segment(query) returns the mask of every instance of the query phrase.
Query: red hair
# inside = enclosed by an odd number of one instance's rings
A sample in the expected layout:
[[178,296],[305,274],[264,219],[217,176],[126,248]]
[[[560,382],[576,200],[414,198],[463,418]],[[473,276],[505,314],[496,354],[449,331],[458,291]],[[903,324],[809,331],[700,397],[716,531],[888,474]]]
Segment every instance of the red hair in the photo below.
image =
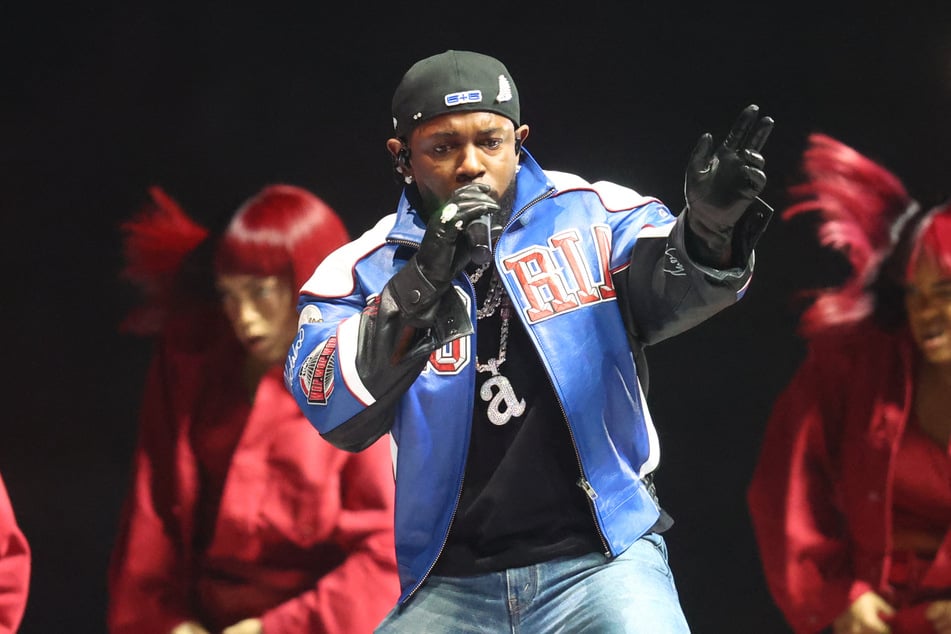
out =
[[905,281],[910,281],[913,275],[912,271],[914,262],[921,256],[931,259],[945,275],[951,276],[951,202],[946,202],[929,211],[923,222],[917,228],[917,237],[914,241],[914,247],[905,268]]
[[818,236],[821,245],[841,253],[848,261],[852,272],[840,286],[804,292],[815,299],[801,316],[799,325],[800,333],[806,335],[859,321],[871,315],[876,307],[876,296],[871,289],[884,258],[892,252],[897,239],[897,230],[917,211],[917,206],[898,177],[885,168],[846,145],[826,135],[815,133],[809,136],[802,164],[805,181],[790,188],[789,194],[793,202],[781,213],[784,220],[810,212],[819,214]]
[[265,187],[241,206],[228,225],[217,247],[214,263],[215,274],[286,275],[298,289],[305,283],[319,263],[331,252],[349,240],[347,230],[338,215],[323,201],[305,189],[290,185],[278,184]]
[[[306,189],[286,184],[274,184],[265,187],[240,206],[217,241],[208,240],[209,231],[189,217],[178,203],[157,186],[149,189],[151,200],[131,219],[121,224],[125,262],[121,275],[137,286],[143,295],[143,304],[130,312],[120,325],[120,331],[140,335],[157,334],[170,328],[181,327],[177,334],[183,336],[200,328],[217,308],[212,283],[212,274],[281,275],[299,289],[323,258],[350,239],[344,224],[331,207]],[[209,248],[214,248],[212,260],[203,260],[211,254]]]
[[143,297],[143,304],[133,309],[120,324],[119,331],[139,335],[154,334],[162,329],[169,313],[179,306],[179,275],[185,260],[207,238],[209,231],[192,220],[175,200],[157,186],[149,188],[150,200],[130,219],[121,223],[123,256],[125,263],[119,275],[137,286]]

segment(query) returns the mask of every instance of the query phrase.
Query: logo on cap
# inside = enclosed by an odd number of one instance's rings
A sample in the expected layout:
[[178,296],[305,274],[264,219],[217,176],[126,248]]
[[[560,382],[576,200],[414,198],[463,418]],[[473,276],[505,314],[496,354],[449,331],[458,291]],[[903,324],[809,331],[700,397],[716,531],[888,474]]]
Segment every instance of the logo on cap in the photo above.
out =
[[503,103],[511,100],[513,96],[512,93],[511,86],[507,79],[504,75],[499,75],[499,91],[495,101],[498,103]]
[[465,91],[447,94],[444,99],[445,105],[448,107],[456,106],[468,103],[477,103],[482,101],[482,94],[481,90],[469,90]]

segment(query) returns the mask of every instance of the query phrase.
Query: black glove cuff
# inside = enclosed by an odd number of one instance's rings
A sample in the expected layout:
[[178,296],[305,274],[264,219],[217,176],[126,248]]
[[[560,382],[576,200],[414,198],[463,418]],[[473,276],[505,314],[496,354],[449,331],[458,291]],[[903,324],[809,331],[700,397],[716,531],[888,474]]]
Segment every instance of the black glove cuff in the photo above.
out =
[[747,262],[760,238],[763,234],[774,212],[773,208],[760,198],[757,197],[737,223],[733,232],[732,245],[735,260],[742,262]]
[[387,284],[393,297],[397,304],[401,314],[413,325],[424,326],[431,324],[440,299],[450,284],[434,286],[426,277],[419,268],[416,258],[412,257],[402,269],[394,275]]
[[431,329],[436,348],[440,347],[455,339],[472,334],[474,330],[470,316],[468,306],[456,288],[452,291],[443,295],[438,305],[438,309],[435,314]]
[[[704,213],[699,210],[700,205],[688,206],[684,212],[687,216],[686,230],[684,238],[688,254],[697,262],[717,268],[721,267],[725,255],[731,253],[734,231],[732,226],[716,226],[704,221]],[[735,257],[731,260],[736,261]]]

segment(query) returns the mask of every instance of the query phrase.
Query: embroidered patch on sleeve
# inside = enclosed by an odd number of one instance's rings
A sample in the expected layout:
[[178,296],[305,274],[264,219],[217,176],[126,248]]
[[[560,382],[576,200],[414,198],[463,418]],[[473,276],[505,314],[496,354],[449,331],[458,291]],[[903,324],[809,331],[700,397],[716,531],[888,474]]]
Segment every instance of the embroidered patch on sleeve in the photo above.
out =
[[323,319],[321,311],[314,304],[308,304],[301,310],[298,323],[298,327],[305,324],[322,323]]
[[336,349],[337,341],[336,336],[331,336],[323,345],[308,356],[303,362],[298,375],[301,389],[306,396],[307,402],[314,405],[326,405],[334,389],[334,353]]

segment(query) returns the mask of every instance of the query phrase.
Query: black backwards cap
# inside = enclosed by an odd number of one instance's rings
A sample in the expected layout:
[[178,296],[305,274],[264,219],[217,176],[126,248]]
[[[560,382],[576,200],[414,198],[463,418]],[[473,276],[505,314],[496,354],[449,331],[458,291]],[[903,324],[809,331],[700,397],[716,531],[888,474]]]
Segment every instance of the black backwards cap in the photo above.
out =
[[520,112],[518,92],[507,68],[498,60],[487,55],[469,51],[448,50],[416,62],[404,75],[393,96],[392,107],[394,129],[397,137],[406,138],[418,124],[440,115],[463,111],[489,111],[511,119],[517,128],[520,123]]

